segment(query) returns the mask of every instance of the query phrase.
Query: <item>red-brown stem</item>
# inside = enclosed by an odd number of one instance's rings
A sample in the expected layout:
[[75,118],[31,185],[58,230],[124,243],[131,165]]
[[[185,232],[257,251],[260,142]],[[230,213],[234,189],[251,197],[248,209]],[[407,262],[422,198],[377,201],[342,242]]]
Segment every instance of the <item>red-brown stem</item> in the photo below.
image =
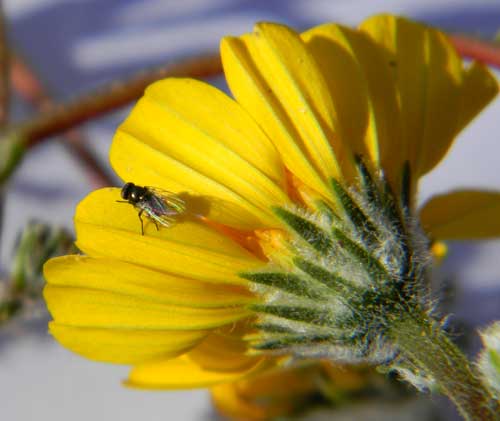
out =
[[11,58],[10,67],[10,81],[13,88],[20,97],[29,103],[33,107],[37,108],[37,111],[41,111],[49,106],[50,100],[41,81],[37,78],[26,62],[17,54],[13,54]]
[[86,95],[68,104],[52,106],[43,113],[23,125],[20,129],[26,142],[25,146],[30,147],[40,142],[41,140],[74,127],[89,120],[96,118],[121,107],[140,97],[148,85],[157,80],[166,77],[179,76],[204,78],[220,74],[222,70],[221,62],[218,54],[209,54],[183,60],[163,66],[155,70],[144,72],[128,81],[114,83],[94,93]]
[[86,171],[89,181],[94,188],[98,188],[115,185],[116,181],[113,176],[111,170],[106,167],[87,144],[87,140],[80,130],[73,129],[65,132],[64,139],[61,143]]
[[[96,188],[113,185],[114,181],[110,171],[103,166],[98,158],[87,145],[87,140],[79,130],[71,130],[63,134],[64,141],[60,143],[65,147],[68,152],[76,159],[86,172],[93,186]],[[40,112],[49,108],[54,104],[46,89],[35,73],[20,57],[13,55],[11,62],[11,81],[14,89],[23,99]]]
[[9,50],[5,24],[5,17],[3,11],[2,3],[0,0],[0,127],[6,126],[9,116],[9,104],[10,100],[9,79]]
[[470,58],[500,69],[500,45],[490,42],[458,34],[450,35],[451,41],[460,55],[463,57]]

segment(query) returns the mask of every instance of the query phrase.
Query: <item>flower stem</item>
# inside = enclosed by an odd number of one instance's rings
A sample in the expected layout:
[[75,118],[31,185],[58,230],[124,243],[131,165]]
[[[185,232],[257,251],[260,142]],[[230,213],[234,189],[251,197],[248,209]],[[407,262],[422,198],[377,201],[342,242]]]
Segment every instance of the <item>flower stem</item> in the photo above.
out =
[[439,389],[452,400],[465,420],[476,421],[492,421],[500,419],[500,407],[499,402],[495,400],[479,379],[473,368],[465,356],[450,340],[437,323],[433,321],[425,314],[419,315],[408,315],[393,324],[390,330],[390,334],[400,350],[400,355],[407,359],[419,369],[430,375],[436,382]]

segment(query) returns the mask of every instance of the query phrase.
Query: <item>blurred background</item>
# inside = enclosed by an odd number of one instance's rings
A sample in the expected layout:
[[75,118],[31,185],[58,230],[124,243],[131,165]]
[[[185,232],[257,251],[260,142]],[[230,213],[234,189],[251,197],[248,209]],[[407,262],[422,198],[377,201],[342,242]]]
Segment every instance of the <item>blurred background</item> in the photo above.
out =
[[[209,50],[216,50],[220,36],[250,31],[254,22],[264,20],[279,21],[301,30],[329,20],[354,25],[370,15],[381,12],[401,14],[450,31],[493,38],[500,29],[500,0],[325,0],[61,0],[4,0],[3,4],[7,36],[11,47],[36,72],[54,100],[65,101],[115,79],[129,76],[144,68]],[[42,308],[3,327],[0,332],[0,418],[7,420],[216,420],[206,391],[166,392],[139,392],[123,388],[119,382],[126,377],[127,367],[99,364],[79,358],[56,344],[47,334],[47,317]],[[56,140],[42,143],[30,152],[12,178],[5,199],[0,254],[0,274],[7,274],[16,236],[32,218],[73,229],[72,218],[75,206],[93,187],[87,174],[63,145]],[[444,164],[424,179],[419,200],[424,201],[433,194],[460,187],[478,187],[500,190],[500,145],[499,132],[500,100],[497,100],[461,134]],[[455,279],[458,286],[454,294],[453,315],[473,326],[481,326],[500,317],[500,242],[450,244],[450,254],[442,269],[443,276]],[[107,153],[115,129],[128,112],[124,109],[81,127],[89,145],[107,165]],[[12,116],[14,121],[29,117],[34,111],[23,99],[13,96]],[[219,78],[215,83],[224,86]]]

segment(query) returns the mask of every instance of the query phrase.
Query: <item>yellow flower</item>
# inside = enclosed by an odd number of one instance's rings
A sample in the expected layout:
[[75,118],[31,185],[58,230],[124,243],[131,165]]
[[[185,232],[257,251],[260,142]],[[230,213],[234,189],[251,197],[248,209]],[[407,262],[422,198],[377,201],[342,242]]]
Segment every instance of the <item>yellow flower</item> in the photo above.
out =
[[223,415],[231,419],[246,420],[269,420],[298,414],[318,406],[349,400],[349,393],[361,395],[362,391],[374,387],[374,379],[379,380],[372,369],[339,367],[325,361],[267,371],[262,375],[216,386],[211,389],[212,400],[215,406]]
[[[440,163],[458,132],[497,94],[497,83],[485,67],[477,62],[465,67],[443,33],[395,16],[376,16],[362,23],[357,30],[329,23],[300,34],[280,24],[259,23],[252,34],[222,39],[221,51],[225,74],[234,99],[207,84],[191,79],[165,79],[150,86],[115,135],[111,150],[111,164],[123,181],[170,190],[186,202],[186,210],[172,227],[157,229],[146,221],[143,237],[135,208],[119,202],[120,190],[112,187],[93,192],[78,205],[75,217],[77,245],[85,256],[67,256],[49,261],[45,267],[47,304],[54,319],[49,330],[62,345],[92,360],[134,365],[126,384],[150,388],[179,388],[202,387],[233,381],[276,365],[285,353],[249,352],[249,343],[264,351],[275,345],[265,341],[284,326],[274,325],[260,313],[273,312],[276,320],[283,316],[282,300],[289,294],[304,294],[309,303],[320,294],[292,273],[294,229],[317,251],[324,245],[315,227],[337,218],[345,225],[350,217],[350,232],[363,228],[360,238],[371,248],[370,223],[378,229],[388,206],[407,223],[415,218],[415,194],[419,178]],[[500,218],[493,218],[500,208],[500,193],[471,191],[450,193],[430,200],[420,213],[424,230],[434,240],[481,238],[500,235]],[[401,239],[392,225],[385,234],[390,247],[374,266],[397,270],[404,258],[391,258],[391,244]],[[295,333],[303,319],[292,311],[286,324]],[[370,194],[390,191],[379,209]],[[339,243],[356,255],[356,242],[346,237]],[[301,256],[311,257],[314,251],[298,247]],[[270,276],[268,266],[280,268],[281,272]],[[312,319],[323,314],[318,306]]]

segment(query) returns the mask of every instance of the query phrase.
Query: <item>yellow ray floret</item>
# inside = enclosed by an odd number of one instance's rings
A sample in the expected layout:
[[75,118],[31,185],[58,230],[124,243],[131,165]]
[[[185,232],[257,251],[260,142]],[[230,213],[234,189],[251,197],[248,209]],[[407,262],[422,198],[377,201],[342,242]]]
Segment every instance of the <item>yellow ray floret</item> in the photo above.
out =
[[242,307],[206,308],[179,306],[148,300],[141,297],[87,288],[71,288],[48,285],[44,290],[44,297],[52,315],[57,322],[69,326],[94,327],[104,327],[116,329],[126,328],[131,329],[186,330],[199,330],[213,328],[234,322],[250,315],[249,311]]
[[49,331],[63,346],[84,357],[98,361],[120,364],[136,364],[158,358],[168,359],[173,358],[189,350],[206,337],[209,331],[201,330],[188,331],[174,330],[120,328],[122,329],[70,326],[52,321],[49,325]]
[[389,138],[380,144],[382,167],[397,182],[398,175],[405,161],[409,161],[413,176],[414,187],[419,177],[434,168],[442,159],[450,147],[454,138],[467,122],[476,115],[498,93],[498,85],[494,78],[484,67],[473,64],[470,70],[465,68],[460,58],[445,35],[436,30],[403,18],[387,15],[381,15],[368,19],[360,25],[360,29],[370,35],[384,50],[386,57],[386,63],[391,65],[399,106],[399,116],[393,120],[400,120],[402,133],[400,137]]
[[50,260],[44,267],[44,273],[50,285],[61,287],[97,290],[137,297],[142,300],[196,308],[219,308],[243,306],[255,301],[255,297],[245,287],[233,285],[209,283],[182,277],[117,260],[74,255],[61,257]]
[[[276,224],[268,203],[283,204],[288,201],[284,191],[284,169],[278,153],[268,138],[240,105],[215,88],[201,82],[189,79],[167,79],[151,85],[116,134],[111,152],[111,163],[119,175],[125,180],[135,180],[138,184],[159,186],[177,193],[182,191],[215,198],[203,216],[244,229],[256,228]],[[232,215],[240,207],[240,215]],[[223,202],[229,203],[226,210]]]
[[474,190],[461,190],[433,197],[421,208],[420,215],[422,225],[432,238],[443,240],[463,240],[496,238],[500,236],[500,193]]
[[252,367],[238,371],[218,371],[205,369],[192,360],[188,355],[184,355],[177,358],[169,360],[161,360],[157,362],[146,363],[133,368],[129,375],[129,378],[124,382],[127,386],[140,388],[155,389],[188,389],[204,387],[209,387],[216,384],[231,382],[253,374],[270,367],[272,365],[266,359],[259,359]]
[[189,352],[190,359],[205,369],[209,370],[225,372],[232,372],[248,370],[263,358],[262,357],[246,355],[248,348],[247,344],[237,333],[232,326],[225,328],[225,331],[212,332],[200,345]]
[[271,24],[261,24],[256,26],[255,33],[238,38],[225,38],[221,44],[221,53],[227,80],[234,96],[259,123],[266,133],[273,141],[282,156],[286,166],[301,177],[303,181],[327,197],[332,195],[325,184],[330,176],[341,177],[338,161],[340,155],[343,159],[342,145],[337,138],[335,124],[335,114],[325,81],[317,68],[313,59],[298,35],[285,26]]
[[326,81],[335,106],[342,142],[350,147],[353,153],[361,156],[367,162],[372,162],[376,166],[380,165],[379,148],[384,149],[384,143],[394,141],[400,136],[399,120],[394,118],[398,111],[394,81],[392,76],[393,66],[388,62],[382,49],[369,37],[361,32],[335,24],[326,24],[313,28],[301,35],[313,55]]
[[106,257],[144,266],[185,277],[211,282],[242,284],[242,280],[236,274],[241,271],[262,265],[262,262],[231,240],[196,220],[181,221],[169,228],[157,231],[152,223],[146,227],[147,235],[141,235],[140,223],[137,216],[137,210],[128,204],[115,202],[119,199],[119,188],[95,190],[77,206],[75,221],[77,236],[77,247],[88,255],[94,257]]

